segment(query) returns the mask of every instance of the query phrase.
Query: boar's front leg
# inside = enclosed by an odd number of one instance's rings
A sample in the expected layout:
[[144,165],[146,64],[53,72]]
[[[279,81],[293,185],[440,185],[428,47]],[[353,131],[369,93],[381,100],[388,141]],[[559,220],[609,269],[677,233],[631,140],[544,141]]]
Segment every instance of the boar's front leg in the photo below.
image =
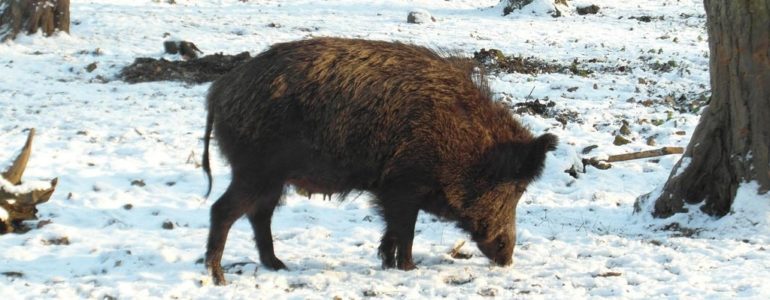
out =
[[395,195],[389,195],[385,194],[378,197],[382,205],[382,211],[386,224],[386,228],[382,238],[379,250],[383,268],[397,268],[403,270],[411,270],[416,268],[412,258],[412,246],[416,221],[419,209],[415,204],[416,203],[412,197],[389,197]]

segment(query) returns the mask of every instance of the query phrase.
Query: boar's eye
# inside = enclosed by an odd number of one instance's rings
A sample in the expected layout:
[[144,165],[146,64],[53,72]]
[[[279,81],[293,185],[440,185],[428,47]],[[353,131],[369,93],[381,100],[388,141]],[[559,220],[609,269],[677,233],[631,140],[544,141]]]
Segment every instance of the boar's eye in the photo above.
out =
[[501,241],[499,241],[497,247],[498,247],[498,251],[504,249],[506,245],[505,242]]

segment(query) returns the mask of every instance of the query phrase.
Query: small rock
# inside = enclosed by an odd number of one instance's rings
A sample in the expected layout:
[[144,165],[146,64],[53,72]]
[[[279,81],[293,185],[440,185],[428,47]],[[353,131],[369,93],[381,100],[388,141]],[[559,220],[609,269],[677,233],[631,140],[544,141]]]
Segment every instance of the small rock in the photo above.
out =
[[680,135],[686,135],[686,131],[676,131],[675,134]]
[[598,13],[598,12],[600,8],[596,5],[588,5],[590,6],[577,7],[577,12],[579,15],[594,14]]
[[166,53],[171,54],[180,54],[184,60],[196,59],[199,53],[204,54],[194,43],[187,41],[181,41],[169,40],[164,42],[164,49]]
[[131,210],[133,207],[133,205],[129,203],[127,205],[126,203],[123,207],[123,209],[127,210]]
[[174,224],[170,221],[164,221],[162,225],[162,228],[168,230],[172,230],[174,228]]
[[619,132],[623,135],[630,135],[631,133],[631,132],[630,128],[629,128],[627,123],[624,121],[622,126],[620,127]]
[[131,185],[134,186],[142,187],[146,186],[146,183],[141,179],[136,179],[131,181]]
[[515,10],[521,9],[525,6],[528,5],[534,1],[532,0],[508,0],[506,5],[503,10],[503,15],[505,16],[509,14]]
[[646,139],[646,144],[650,146],[654,146],[656,145],[656,141],[655,141],[654,137],[651,136]]
[[96,69],[97,67],[97,63],[95,62],[91,62],[93,63],[88,64],[85,68],[86,71],[90,73]]
[[69,245],[70,243],[68,237],[61,237],[59,238],[52,238],[47,240],[43,240],[43,244],[46,245]]
[[619,146],[627,144],[631,142],[631,141],[627,139],[620,135],[616,135],[614,140],[613,143],[614,145]]
[[581,153],[583,154],[587,154],[589,153],[594,149],[598,148],[598,145],[591,145],[582,149]]
[[578,90],[578,87],[571,87],[566,90],[569,92],[576,92],[574,91]]
[[489,288],[485,288],[478,291],[477,294],[484,297],[496,297],[498,292],[497,289],[490,287]]
[[177,54],[179,51],[178,42],[176,41],[166,41],[163,43],[165,52],[169,54]]
[[445,278],[444,277],[444,282],[447,284],[457,286],[464,285],[472,282],[476,279],[473,275],[467,274],[467,276],[456,276],[452,275]]
[[436,20],[428,11],[424,10],[415,10],[410,12],[409,13],[407,19],[407,23],[414,24],[421,24],[429,22],[435,22]]

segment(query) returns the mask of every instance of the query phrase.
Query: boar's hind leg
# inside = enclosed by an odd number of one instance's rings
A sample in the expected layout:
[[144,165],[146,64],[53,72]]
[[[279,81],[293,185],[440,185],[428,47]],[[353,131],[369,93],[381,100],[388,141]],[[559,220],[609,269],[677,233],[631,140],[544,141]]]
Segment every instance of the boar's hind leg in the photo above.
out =
[[382,238],[379,250],[383,268],[392,268],[396,267],[402,270],[411,270],[416,268],[412,258],[412,248],[415,226],[418,213],[418,207],[414,205],[415,201],[401,197],[397,198],[390,197],[386,195],[378,195],[379,200],[383,205],[383,209],[382,213],[386,223],[386,228]]
[[215,284],[220,285],[226,284],[221,264],[222,255],[229,231],[233,223],[249,209],[251,204],[248,195],[239,183],[234,178],[227,190],[211,207],[210,226],[205,262]]
[[247,214],[253,230],[261,263],[268,268],[275,270],[286,269],[286,267],[282,261],[277,258],[274,252],[273,242],[271,230],[271,219],[275,208],[279,201],[282,194],[283,185],[279,183],[271,186],[268,191],[260,192],[257,197],[257,201],[253,208]]

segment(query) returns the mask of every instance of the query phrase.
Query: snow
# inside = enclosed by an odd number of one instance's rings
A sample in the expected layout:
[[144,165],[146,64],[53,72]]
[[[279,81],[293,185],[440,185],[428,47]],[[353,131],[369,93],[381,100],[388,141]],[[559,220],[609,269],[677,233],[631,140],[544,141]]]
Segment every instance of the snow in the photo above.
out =
[[[564,172],[585,157],[599,157],[666,146],[686,146],[699,119],[698,113],[680,112],[665,100],[708,95],[708,48],[702,1],[691,0],[590,1],[602,9],[595,15],[566,14],[558,19],[546,14],[515,13],[503,18],[497,0],[426,0],[330,1],[224,0],[179,1],[174,5],[148,0],[73,0],[71,33],[44,38],[38,34],[0,44],[0,160],[11,159],[26,138],[25,128],[36,127],[37,135],[25,179],[61,178],[51,201],[39,206],[39,219],[53,222],[31,232],[0,236],[0,293],[3,299],[42,298],[204,298],[312,298],[479,298],[483,297],[552,299],[579,298],[770,298],[770,287],[763,283],[770,275],[770,196],[757,194],[756,183],[741,184],[731,213],[719,220],[701,213],[697,205],[667,219],[652,219],[648,210],[633,214],[635,198],[662,187],[680,155],[615,163],[608,171],[588,167],[577,179]],[[489,80],[495,96],[514,104],[530,98],[553,101],[557,111],[576,112],[576,119],[563,124],[553,118],[523,114],[517,117],[537,134],[549,132],[560,136],[559,149],[549,153],[542,178],[529,186],[518,207],[518,239],[512,268],[492,267],[471,241],[461,249],[474,256],[464,261],[447,255],[456,241],[470,238],[453,225],[421,213],[413,247],[419,269],[409,272],[381,269],[376,253],[383,224],[365,193],[342,202],[303,198],[290,190],[272,221],[277,253],[290,270],[274,272],[261,267],[246,220],[239,220],[231,230],[223,260],[230,284],[223,287],[213,286],[201,263],[208,231],[208,209],[229,182],[229,170],[213,146],[214,198],[204,200],[205,177],[190,156],[199,161],[205,116],[203,103],[208,84],[158,82],[129,85],[116,79],[118,71],[139,56],[180,58],[162,53],[166,34],[195,43],[205,54],[250,52],[254,55],[274,43],[318,36],[338,36],[404,41],[472,54],[482,48],[569,65],[577,58],[581,67],[595,71],[586,77],[569,74],[494,74]],[[427,10],[439,21],[416,25],[406,23],[406,14],[416,7]],[[631,143],[619,147],[611,144],[623,120],[629,122]],[[675,64],[668,72],[653,68],[674,60]],[[599,146],[586,155],[581,151],[589,145]],[[84,68],[95,61],[98,66],[92,73]],[[652,16],[652,22],[638,21],[640,16]],[[173,229],[163,229],[163,222],[174,224]],[[645,144],[653,136],[658,146]]]
[[[8,219],[9,218],[9,214],[7,210],[2,207],[0,207],[0,221],[3,221]],[[4,200],[7,202],[10,200]],[[13,201],[12,199],[11,201]]]
[[0,176],[0,188],[6,192],[16,194],[23,194],[38,190],[50,189],[52,183],[44,181],[25,181],[21,184],[15,185]]

